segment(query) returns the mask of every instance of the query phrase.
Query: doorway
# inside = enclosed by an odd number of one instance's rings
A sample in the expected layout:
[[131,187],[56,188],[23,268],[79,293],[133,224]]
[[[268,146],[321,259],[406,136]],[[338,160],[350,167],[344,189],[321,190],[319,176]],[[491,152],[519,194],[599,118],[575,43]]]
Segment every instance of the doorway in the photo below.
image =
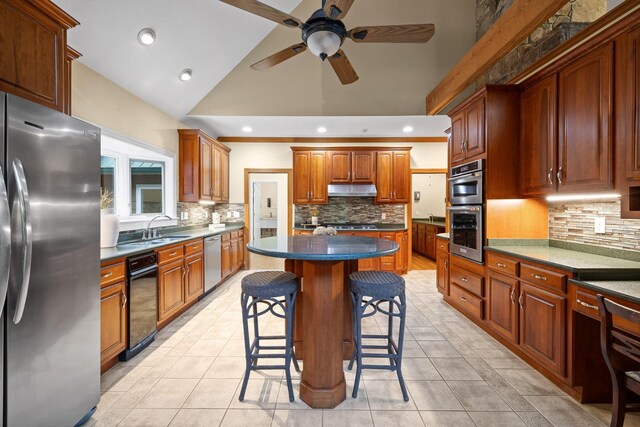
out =
[[[245,199],[246,211],[245,223],[248,229],[249,240],[255,240],[260,238],[286,236],[290,234],[291,228],[291,170],[284,169],[278,170],[245,169]],[[248,268],[252,270],[284,270],[284,259],[266,257],[255,254],[249,252],[248,263]]]
[[412,194],[410,210],[412,229],[412,249],[409,270],[436,270],[435,235],[447,231],[446,225],[447,207],[447,169],[412,169]]

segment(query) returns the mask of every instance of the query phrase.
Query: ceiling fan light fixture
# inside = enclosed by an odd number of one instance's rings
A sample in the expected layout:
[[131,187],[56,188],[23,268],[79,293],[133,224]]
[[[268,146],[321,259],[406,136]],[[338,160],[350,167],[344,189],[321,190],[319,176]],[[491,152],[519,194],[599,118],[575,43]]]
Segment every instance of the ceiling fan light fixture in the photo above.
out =
[[323,60],[337,53],[342,43],[342,40],[339,35],[331,31],[326,31],[322,30],[313,33],[309,35],[306,41],[308,48],[315,56],[319,57]]

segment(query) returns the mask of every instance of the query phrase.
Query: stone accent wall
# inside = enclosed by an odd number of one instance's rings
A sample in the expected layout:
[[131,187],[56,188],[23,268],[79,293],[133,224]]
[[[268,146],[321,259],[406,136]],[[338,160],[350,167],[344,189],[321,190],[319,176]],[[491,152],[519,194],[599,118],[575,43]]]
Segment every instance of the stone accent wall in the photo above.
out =
[[[570,0],[565,6],[538,28],[518,46],[497,63],[476,81],[476,88],[491,83],[504,83],[571,38],[605,13],[607,9],[607,0]],[[480,38],[515,0],[477,0],[476,7],[476,38]]]
[[[203,205],[196,203],[186,203],[178,202],[177,206],[178,226],[206,225],[211,223],[212,206]],[[182,212],[187,212],[189,216],[189,220],[180,220]]]
[[[404,224],[405,218],[405,205],[379,205],[373,204],[372,198],[332,197],[327,205],[297,205],[294,207],[295,213],[295,223],[311,223],[311,215],[310,210],[315,207],[319,212],[318,216],[320,224],[343,223],[375,224],[380,223]],[[386,213],[386,219],[382,220],[382,213]]]
[[[559,203],[549,203],[549,238],[551,239],[624,249],[640,251],[640,220],[621,219],[621,209],[620,200],[615,201],[583,202]],[[595,216],[604,216],[606,224],[605,234],[596,234],[594,230]]]

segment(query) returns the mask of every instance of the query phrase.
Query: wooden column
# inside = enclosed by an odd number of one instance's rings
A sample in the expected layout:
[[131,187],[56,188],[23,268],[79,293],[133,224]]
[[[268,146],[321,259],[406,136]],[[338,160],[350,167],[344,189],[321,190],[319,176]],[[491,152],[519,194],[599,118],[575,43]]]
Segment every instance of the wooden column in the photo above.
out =
[[304,315],[302,319],[302,326],[304,338],[304,363],[300,387],[300,398],[313,408],[333,408],[346,399],[346,386],[342,363],[343,357],[345,283],[344,284],[345,261],[303,261],[304,291]]

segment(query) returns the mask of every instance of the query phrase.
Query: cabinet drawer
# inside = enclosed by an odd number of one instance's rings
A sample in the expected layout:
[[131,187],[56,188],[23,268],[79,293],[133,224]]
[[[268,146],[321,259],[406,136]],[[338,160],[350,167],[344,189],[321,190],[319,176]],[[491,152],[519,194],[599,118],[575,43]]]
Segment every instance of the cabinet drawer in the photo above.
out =
[[238,237],[238,231],[234,231],[230,233],[230,238],[233,239],[237,239]]
[[529,265],[523,263],[520,267],[520,277],[524,280],[544,287],[550,289],[563,292],[566,292],[566,275],[542,268]]
[[231,238],[231,233],[224,233],[226,234],[222,234],[221,239],[221,241],[229,241]]
[[125,265],[124,262],[112,265],[101,268],[100,279],[101,288],[120,281],[124,280],[125,274]]
[[595,295],[585,292],[579,289],[576,289],[575,296],[572,302],[573,308],[576,311],[593,318],[600,321],[600,314],[597,299]]
[[484,316],[483,307],[483,300],[461,288],[451,283],[450,290],[450,297],[453,304],[477,318],[482,320]]
[[487,255],[487,266],[492,269],[500,272],[509,274],[514,276],[518,276],[519,270],[519,262],[488,252]]
[[395,271],[395,257],[393,256],[386,256],[384,257],[380,257],[380,269],[384,271]]
[[450,282],[480,297],[484,296],[484,278],[476,275],[463,269],[456,264],[452,264],[450,272]]
[[437,240],[437,251],[443,251],[448,253],[449,250],[448,241],[443,240],[439,238]]
[[200,240],[189,242],[184,245],[184,253],[188,255],[188,254],[192,254],[202,252],[203,250],[203,241],[201,238]]
[[184,255],[184,245],[174,246],[158,250],[158,264],[161,265],[182,258]]

